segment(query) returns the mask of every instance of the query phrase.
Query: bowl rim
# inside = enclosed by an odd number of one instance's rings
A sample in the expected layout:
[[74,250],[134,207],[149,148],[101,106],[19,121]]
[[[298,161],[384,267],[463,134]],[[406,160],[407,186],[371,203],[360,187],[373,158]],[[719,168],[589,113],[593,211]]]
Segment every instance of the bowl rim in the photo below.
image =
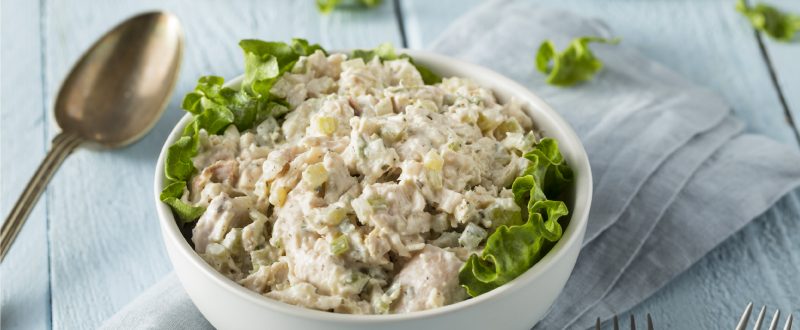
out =
[[[540,277],[568,252],[568,246],[583,243],[580,233],[587,225],[593,187],[588,157],[582,143],[570,125],[544,101],[526,87],[494,71],[479,65],[425,50],[397,49],[398,52],[409,54],[418,62],[435,69],[437,65],[431,63],[446,63],[453,71],[472,72],[468,76],[482,76],[481,80],[495,81],[495,85],[502,85],[508,94],[515,96],[530,107],[526,112],[537,111],[537,119],[541,122],[543,118],[553,124],[568,141],[558,141],[562,145],[569,144],[578,162],[571,165],[576,177],[575,197],[570,222],[560,239],[546,255],[529,269],[513,280],[482,295],[452,304],[427,310],[398,314],[371,314],[367,315],[332,313],[293,305],[266,297],[244,287],[224,276],[209,265],[195,252],[184,238],[169,206],[161,202],[159,197],[165,181],[164,170],[164,162],[167,149],[179,136],[191,118],[191,114],[185,114],[173,128],[162,147],[155,169],[154,188],[155,203],[166,249],[170,249],[170,244],[177,248],[177,254],[186,259],[197,269],[215,282],[241,298],[261,307],[297,317],[326,322],[341,322],[366,324],[396,322],[435,317],[501,298],[517,287],[523,286]],[[243,74],[227,82],[226,86],[234,86],[240,84]],[[346,49],[332,53],[348,52]]]

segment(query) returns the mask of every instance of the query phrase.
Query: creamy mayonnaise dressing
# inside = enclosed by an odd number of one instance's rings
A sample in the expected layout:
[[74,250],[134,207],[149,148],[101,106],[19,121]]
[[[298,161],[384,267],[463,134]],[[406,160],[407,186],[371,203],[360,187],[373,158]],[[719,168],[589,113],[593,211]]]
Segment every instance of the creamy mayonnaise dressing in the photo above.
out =
[[182,200],[207,209],[194,226],[192,238],[195,249],[215,269],[249,289],[287,303],[334,312],[368,314],[409,312],[434,308],[463,300],[468,296],[459,284],[458,271],[468,256],[481,250],[488,234],[519,209],[508,187],[529,163],[521,154],[533,146],[532,123],[515,101],[500,105],[491,92],[462,77],[446,78],[437,85],[424,85],[418,70],[405,59],[389,61],[349,59],[343,54],[324,55],[321,51],[299,60],[292,71],[281,76],[270,92],[287,100],[292,110],[281,124],[271,118],[252,129],[240,133],[232,124],[220,135],[210,135],[201,130],[199,153],[192,161],[198,170]]

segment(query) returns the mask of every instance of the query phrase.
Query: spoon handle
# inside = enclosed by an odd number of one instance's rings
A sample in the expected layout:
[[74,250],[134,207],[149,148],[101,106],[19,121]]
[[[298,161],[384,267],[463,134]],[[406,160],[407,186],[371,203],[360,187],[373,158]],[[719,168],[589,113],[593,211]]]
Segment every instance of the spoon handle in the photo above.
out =
[[78,136],[70,133],[60,132],[53,140],[52,146],[44,159],[27,185],[0,229],[0,263],[11,246],[33,207],[34,207],[45,187],[63,161],[83,140]]

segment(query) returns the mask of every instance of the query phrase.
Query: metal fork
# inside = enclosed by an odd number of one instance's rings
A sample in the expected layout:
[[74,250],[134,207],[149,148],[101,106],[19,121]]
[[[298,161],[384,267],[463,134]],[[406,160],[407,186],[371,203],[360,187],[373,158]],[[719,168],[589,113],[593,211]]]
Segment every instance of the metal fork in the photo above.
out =
[[[748,323],[753,308],[753,304],[751,301],[747,306],[744,312],[740,318],[739,322],[735,329],[738,330],[744,330]],[[762,306],[754,325],[753,330],[759,330],[764,320],[766,310],[766,306]],[[770,323],[769,330],[777,330],[778,324],[780,317],[780,310],[776,310],[774,314]],[[783,329],[786,330],[790,330],[792,327],[793,316],[790,312]]]
[[[647,330],[654,330],[652,319],[649,313],[646,316]],[[619,320],[617,315],[614,315],[613,320],[613,330],[620,330]],[[631,313],[630,318],[630,330],[636,330],[635,318]],[[599,316],[596,321],[595,330],[601,330],[601,321]]]

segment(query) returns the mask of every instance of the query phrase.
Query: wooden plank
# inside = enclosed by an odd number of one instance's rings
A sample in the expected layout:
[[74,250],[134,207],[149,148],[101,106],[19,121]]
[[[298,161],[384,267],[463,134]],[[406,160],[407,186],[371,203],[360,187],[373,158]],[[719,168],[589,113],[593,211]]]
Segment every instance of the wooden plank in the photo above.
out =
[[[800,60],[800,32],[797,32],[792,43],[778,42],[773,40],[762,33],[762,39],[765,49],[784,99],[786,108],[793,120],[795,129],[800,131]],[[789,0],[772,0],[767,2],[774,5],[781,10],[787,12],[800,16],[800,2]],[[742,18],[743,24],[749,24],[746,19]]]
[[[732,106],[737,115],[747,122],[749,131],[764,134],[790,145],[798,146],[792,129],[785,120],[782,106],[753,32],[734,9],[732,1],[664,1],[658,2],[569,0],[565,1],[545,0],[542,5],[571,10],[585,16],[602,18],[622,39],[623,43],[666,65],[699,85],[712,89],[723,96]],[[800,190],[784,198],[750,225],[717,248],[666,287],[631,311],[640,321],[647,312],[652,314],[658,328],[701,329],[733,326],[736,318],[749,301],[797,313],[800,294],[795,275],[800,271],[800,249],[793,234],[800,230]],[[407,0],[403,2],[402,13],[410,48],[426,48],[454,20],[479,2]],[[781,86],[796,121],[800,116],[800,64],[796,60],[800,55],[797,44],[777,44],[767,39],[766,45]],[[782,7],[800,13],[800,4],[791,0],[771,0]]]
[[[741,21],[741,17],[733,8],[730,1],[694,1],[688,0],[652,2],[615,0],[611,1],[571,0],[549,0],[539,2],[550,7],[567,9],[588,17],[601,17],[622,40],[625,46],[635,48],[648,57],[666,65],[701,86],[709,88],[722,95],[732,106],[735,113],[747,123],[749,131],[761,133],[788,144],[797,145],[793,130],[786,123],[781,105],[751,29]],[[404,3],[403,12],[410,48],[425,48],[456,18],[478,2],[410,0]]]
[[404,20],[404,26],[408,44],[408,48],[423,49],[430,45],[452,22],[460,17],[471,9],[482,3],[480,0],[458,0],[436,1],[414,0],[401,0],[400,4],[402,16]]
[[123,306],[171,269],[163,248],[152,200],[152,179],[156,158],[168,132],[182,114],[179,107],[182,94],[193,88],[199,75],[210,74],[232,77],[241,74],[243,65],[237,42],[243,38],[258,38],[270,40],[287,40],[294,36],[303,37],[331,48],[370,47],[385,41],[400,44],[400,36],[391,2],[371,11],[340,11],[321,18],[312,1],[248,1],[235,4],[218,1],[184,1],[131,0],[108,2],[94,2],[89,6],[77,6],[71,1],[47,0],[46,35],[49,41],[46,56],[48,80],[47,99],[50,103],[60,81],[83,50],[105,31],[134,13],[154,8],[163,8],[178,15],[184,25],[186,34],[186,48],[181,78],[165,115],[150,134],[136,144],[121,150],[107,151],[80,149],[68,159],[52,184],[50,217],[53,302],[53,326],[59,328],[93,328]]
[[[5,217],[42,159],[49,144],[45,139],[47,103],[42,102],[43,75],[40,30],[40,7],[38,1],[14,2],[12,11],[11,1],[3,0],[0,26],[2,45],[0,49],[0,92],[0,216]],[[50,327],[50,301],[46,212],[47,196],[42,196],[17,238],[16,243],[11,249],[0,267],[0,329],[45,329]]]
[[664,288],[629,312],[641,319],[649,312],[653,316],[656,328],[681,329],[708,329],[733,328],[739,316],[750,301],[758,308],[765,304],[768,308],[768,315],[780,308],[783,322],[790,311],[797,319],[800,303],[800,289],[798,285],[797,275],[800,271],[800,242],[795,238],[800,227],[800,190],[785,197],[764,214],[716,248]]

